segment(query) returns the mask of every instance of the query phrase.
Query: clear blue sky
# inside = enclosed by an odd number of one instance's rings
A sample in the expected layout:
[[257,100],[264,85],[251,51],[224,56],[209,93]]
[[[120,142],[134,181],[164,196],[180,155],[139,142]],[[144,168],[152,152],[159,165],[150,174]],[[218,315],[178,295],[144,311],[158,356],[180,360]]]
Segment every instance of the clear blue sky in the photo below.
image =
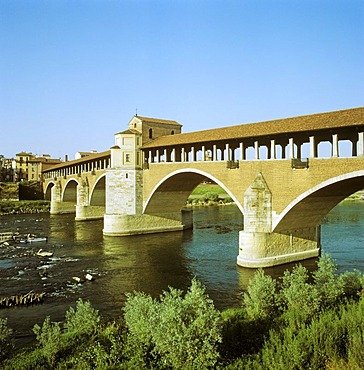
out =
[[103,0],[51,0],[37,1],[0,0],[0,154],[10,157],[21,151],[30,151],[36,154],[48,153],[55,157],[73,156],[77,151],[108,150],[114,143],[114,133],[125,130],[137,107],[139,115],[176,120],[183,124],[184,132],[362,106],[364,101],[364,0],[358,0],[184,0]]

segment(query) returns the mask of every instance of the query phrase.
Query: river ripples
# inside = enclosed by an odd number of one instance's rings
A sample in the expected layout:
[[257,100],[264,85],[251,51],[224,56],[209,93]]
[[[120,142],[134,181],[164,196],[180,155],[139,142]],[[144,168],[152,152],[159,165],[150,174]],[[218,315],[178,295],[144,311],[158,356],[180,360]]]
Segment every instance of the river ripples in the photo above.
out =
[[[156,297],[170,286],[187,290],[193,277],[201,281],[219,309],[240,305],[241,295],[254,271],[237,267],[236,262],[238,251],[238,233],[244,223],[238,208],[234,206],[194,208],[194,229],[181,232],[124,237],[103,237],[102,232],[103,221],[74,222],[74,215],[13,215],[0,217],[0,231],[17,231],[21,234],[33,233],[50,237],[46,243],[16,244],[0,247],[0,297],[31,292],[46,292],[44,303],[39,305],[1,309],[0,317],[8,317],[8,324],[14,331],[19,345],[23,345],[33,339],[32,328],[35,323],[41,324],[48,315],[52,321],[61,321],[70,305],[74,305],[78,298],[89,300],[106,320],[120,316],[126,293],[136,290],[143,291]],[[336,207],[326,218],[322,226],[322,240],[323,250],[329,252],[335,259],[341,271],[355,268],[364,271],[364,202],[345,202]],[[274,277],[281,276],[291,264],[265,270]],[[52,257],[42,257],[37,254],[39,248],[53,253]],[[310,269],[314,269],[316,260],[303,262]],[[94,276],[94,281],[85,280],[86,273]]]

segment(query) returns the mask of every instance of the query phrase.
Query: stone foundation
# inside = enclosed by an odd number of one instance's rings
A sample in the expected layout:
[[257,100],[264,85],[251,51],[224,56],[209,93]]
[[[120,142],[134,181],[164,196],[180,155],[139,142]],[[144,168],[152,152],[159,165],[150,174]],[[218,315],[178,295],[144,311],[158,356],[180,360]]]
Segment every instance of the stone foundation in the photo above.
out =
[[51,200],[50,207],[50,214],[61,214],[76,213],[76,204],[72,202],[52,201]]
[[182,215],[182,220],[180,215],[176,221],[176,215],[168,215],[158,216],[145,214],[139,215],[116,215],[104,214],[104,225],[103,234],[109,236],[122,236],[164,232],[179,231],[192,227],[192,213],[188,210],[183,210]]
[[83,221],[99,219],[103,219],[105,212],[105,206],[83,206],[77,205],[76,208],[76,215],[75,220],[78,221]]
[[258,232],[250,232],[240,231],[239,236],[239,254],[237,258],[237,264],[242,267],[255,268],[269,267],[311,258],[320,256],[320,227],[298,230],[285,234]]

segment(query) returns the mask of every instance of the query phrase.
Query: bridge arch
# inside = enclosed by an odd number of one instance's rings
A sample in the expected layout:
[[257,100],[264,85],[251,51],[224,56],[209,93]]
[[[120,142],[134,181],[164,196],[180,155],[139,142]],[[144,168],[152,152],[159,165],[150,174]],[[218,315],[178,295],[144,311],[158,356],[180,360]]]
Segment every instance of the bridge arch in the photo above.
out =
[[106,174],[103,174],[96,180],[90,192],[90,205],[93,206],[105,206],[106,202]]
[[359,170],[331,178],[311,188],[299,196],[286,207],[273,224],[273,232],[283,232],[288,230],[299,229],[304,225],[306,227],[311,227],[319,225],[321,221],[330,211],[334,207],[343,200],[352,194],[364,188],[364,170]]
[[223,188],[233,200],[240,210],[243,215],[244,211],[242,206],[232,191],[221,181],[207,172],[192,168],[186,168],[178,170],[172,172],[161,179],[148,196],[143,208],[143,213],[148,214],[160,214],[163,208],[163,213],[172,213],[179,212],[184,207],[188,197],[196,186],[200,184],[203,180],[207,179],[211,180]]
[[77,185],[80,183],[74,178],[70,178],[66,183],[64,186],[62,197],[62,201],[65,202],[71,202],[76,204],[77,202]]
[[50,181],[47,185],[45,190],[44,193],[44,199],[47,200],[51,201],[51,192],[54,185],[55,187],[55,183],[54,181]]

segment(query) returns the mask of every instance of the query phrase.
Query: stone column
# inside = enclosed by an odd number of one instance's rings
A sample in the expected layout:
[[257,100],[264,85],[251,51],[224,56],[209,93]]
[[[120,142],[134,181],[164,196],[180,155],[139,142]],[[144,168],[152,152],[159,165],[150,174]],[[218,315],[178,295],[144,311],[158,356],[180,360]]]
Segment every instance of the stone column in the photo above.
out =
[[215,143],[213,146],[212,159],[212,161],[217,161],[217,147]]
[[202,148],[202,161],[205,161],[206,159],[206,152],[205,145],[203,145]]
[[193,145],[191,148],[191,162],[194,162],[195,160],[195,149]]
[[309,138],[310,146],[310,158],[316,158],[317,156],[317,146],[315,141],[315,137],[314,136],[310,136]]
[[332,137],[332,157],[338,157],[339,155],[338,139],[338,135],[337,134],[333,134]]
[[185,162],[185,150],[183,146],[181,149],[181,162]]
[[258,141],[255,141],[254,143],[255,155],[255,159],[258,160],[259,160],[259,145]]
[[171,158],[172,162],[176,162],[176,150],[174,147],[172,150]]
[[364,154],[364,132],[359,132],[358,135],[358,148],[357,155],[359,156],[363,156]]
[[276,159],[276,148],[275,141],[273,138],[270,142],[271,146],[270,144],[270,159]]
[[228,142],[225,146],[225,154],[224,159],[225,161],[229,161],[230,159],[230,150]]
[[243,141],[242,143],[241,141],[239,145],[240,149],[240,160],[243,160],[241,161],[245,160],[245,149]]
[[289,159],[293,159],[294,157],[294,143],[293,138],[289,138]]

